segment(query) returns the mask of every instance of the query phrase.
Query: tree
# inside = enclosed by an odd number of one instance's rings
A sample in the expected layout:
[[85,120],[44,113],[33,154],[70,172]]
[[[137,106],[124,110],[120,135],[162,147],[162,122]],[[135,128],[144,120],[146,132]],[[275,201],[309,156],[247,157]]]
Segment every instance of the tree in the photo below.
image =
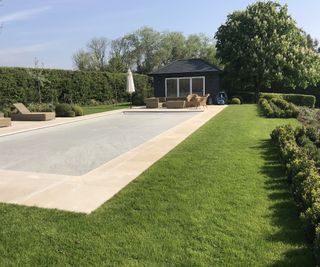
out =
[[[121,38],[112,41],[111,44],[109,65],[108,69],[110,69],[115,72],[121,72],[125,66],[125,73],[130,66],[131,69],[134,64],[135,60],[135,47],[136,39],[134,35],[132,34],[128,34]],[[121,68],[118,71],[117,68]]]
[[87,47],[87,51],[81,49],[73,55],[73,62],[76,68],[80,70],[98,70],[102,71],[106,70],[107,62],[107,52],[110,42],[105,38],[94,38],[88,42]]
[[184,35],[182,33],[178,32],[164,32],[163,34],[162,32],[162,37],[160,43],[160,47],[157,53],[157,57],[159,58],[159,63],[158,67],[165,65],[171,62],[176,60],[185,58],[186,56],[186,39]]
[[107,69],[105,69],[109,72],[114,73],[122,73],[127,72],[128,69],[128,65],[124,63],[120,56],[114,56],[112,57],[111,57],[108,63]]
[[108,48],[110,43],[108,40],[108,39],[101,37],[103,38],[93,38],[87,45],[89,52],[94,58],[97,63],[97,68],[102,71],[105,70],[106,64],[106,58],[107,48]]
[[307,41],[305,36],[288,13],[287,5],[282,6],[278,3],[268,1],[266,2],[258,2],[247,7],[246,11],[238,11],[229,15],[225,24],[220,26],[215,36],[217,41],[217,55],[225,67],[225,75],[227,80],[232,81],[232,86],[238,89],[246,89],[254,87],[257,96],[261,88],[271,87],[273,83],[277,83],[283,86],[295,88],[297,86],[305,88],[310,85],[315,85],[319,80],[320,67],[319,66],[319,56],[307,46]]
[[[87,46],[87,50],[79,50],[73,57],[73,61],[76,68],[82,70],[107,70],[113,72],[126,72],[128,68],[140,73],[148,73],[155,69],[167,64],[175,60],[187,58],[202,58],[212,63],[217,64],[215,42],[213,38],[210,38],[203,34],[195,34],[188,37],[179,32],[159,32],[149,27],[143,27],[122,37],[114,40],[110,44],[106,38],[95,38],[90,41]],[[109,60],[107,63],[107,57]]]
[[149,27],[144,27],[134,32],[135,40],[133,54],[136,61],[136,65],[138,73],[148,73],[152,71],[156,67],[159,65],[159,57],[157,57],[157,52],[159,51],[161,40],[161,34]]
[[85,51],[82,49],[73,55],[73,62],[75,67],[80,70],[93,70],[96,68],[96,64],[94,61],[94,59],[90,53]]
[[320,49],[319,42],[317,39],[313,39],[310,34],[306,34],[307,42],[307,46],[311,49],[318,53],[320,53]]
[[186,41],[186,57],[191,58],[201,58],[206,60],[210,63],[217,64],[219,63],[216,57],[216,48],[214,39],[207,36],[203,34],[192,34],[194,35],[190,35]]

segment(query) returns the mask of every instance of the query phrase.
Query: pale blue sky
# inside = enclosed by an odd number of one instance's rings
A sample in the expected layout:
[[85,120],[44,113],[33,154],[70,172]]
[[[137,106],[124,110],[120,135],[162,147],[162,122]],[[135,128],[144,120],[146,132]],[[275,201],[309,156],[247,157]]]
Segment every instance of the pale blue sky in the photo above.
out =
[[[243,9],[249,4],[256,1],[250,0],[230,0],[226,1],[216,0],[164,0],[158,1],[142,0],[7,0],[2,0],[0,7],[0,21],[3,25],[0,35],[0,66],[32,66],[36,56],[47,67],[72,69],[72,56],[78,49],[83,48],[92,37],[106,37],[110,39],[114,39],[146,25],[150,26],[159,31],[178,31],[188,34],[203,32],[208,35],[213,36],[217,29],[226,19],[226,15],[236,10]],[[320,38],[319,16],[320,12],[320,0],[314,0],[302,1],[298,0],[281,0],[280,3],[288,3],[290,13],[300,26],[314,37]]]

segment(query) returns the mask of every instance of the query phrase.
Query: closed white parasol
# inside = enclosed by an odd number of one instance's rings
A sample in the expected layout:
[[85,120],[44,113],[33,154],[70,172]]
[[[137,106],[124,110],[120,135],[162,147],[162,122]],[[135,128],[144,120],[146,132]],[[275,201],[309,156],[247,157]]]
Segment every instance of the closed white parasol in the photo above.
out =
[[133,75],[130,69],[128,69],[127,76],[127,88],[126,90],[127,92],[130,96],[130,108],[132,108],[132,95],[135,91],[135,87],[134,82]]

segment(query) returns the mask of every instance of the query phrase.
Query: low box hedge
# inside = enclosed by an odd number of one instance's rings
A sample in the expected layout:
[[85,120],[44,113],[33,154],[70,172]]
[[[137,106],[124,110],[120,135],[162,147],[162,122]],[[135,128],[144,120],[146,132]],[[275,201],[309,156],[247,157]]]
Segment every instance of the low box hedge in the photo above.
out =
[[82,107],[81,107],[78,105],[71,105],[72,110],[75,114],[75,116],[82,116],[84,115],[84,111],[83,111]]
[[314,158],[314,154],[309,152],[314,148],[303,145],[301,141],[307,139],[312,142],[314,135],[313,131],[303,127],[295,129],[289,125],[277,127],[272,133],[271,137],[275,144],[278,146],[281,158],[286,168],[287,176],[291,186],[294,199],[300,211],[300,217],[301,219],[308,238],[313,244],[315,254],[318,264],[320,264],[320,179],[319,168]]
[[305,106],[310,108],[314,108],[315,106],[316,101],[316,97],[312,95],[294,94],[290,94],[270,93],[260,93],[259,96],[259,98],[264,98],[268,100],[272,99],[273,98],[281,98],[285,100],[298,106]]
[[292,103],[290,103],[285,100],[281,98],[260,98],[259,103],[262,110],[262,111],[266,117],[271,118],[297,118],[299,114],[299,109]]
[[76,115],[76,114],[72,108],[71,104],[63,103],[61,104],[56,105],[55,112],[57,117],[75,117]]

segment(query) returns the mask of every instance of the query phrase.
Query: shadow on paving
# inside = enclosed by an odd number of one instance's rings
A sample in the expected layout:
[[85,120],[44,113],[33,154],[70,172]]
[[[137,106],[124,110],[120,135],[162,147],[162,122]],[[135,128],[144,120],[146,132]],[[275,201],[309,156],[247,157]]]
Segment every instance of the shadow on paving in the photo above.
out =
[[275,263],[269,266],[315,266],[315,262],[311,248],[309,248],[304,233],[302,229],[302,225],[299,219],[299,212],[295,205],[290,189],[290,185],[285,176],[285,169],[280,160],[277,149],[271,140],[263,140],[258,148],[262,151],[265,164],[261,169],[261,171],[267,178],[265,182],[265,186],[269,193],[268,196],[273,204],[269,207],[272,211],[272,223],[280,229],[278,231],[267,238],[272,242],[280,242],[290,244],[295,246],[298,248],[287,251],[282,260]]

